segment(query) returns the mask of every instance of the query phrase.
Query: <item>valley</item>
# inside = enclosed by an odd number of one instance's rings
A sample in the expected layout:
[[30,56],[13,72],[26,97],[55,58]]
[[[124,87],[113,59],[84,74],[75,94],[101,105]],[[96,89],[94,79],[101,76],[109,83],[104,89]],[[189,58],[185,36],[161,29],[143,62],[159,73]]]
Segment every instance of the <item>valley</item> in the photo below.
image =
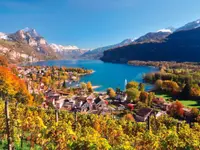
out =
[[[192,4],[192,9],[186,14],[186,6],[181,13],[175,12],[189,3],[183,2],[181,4],[174,1],[165,3],[158,1],[152,5],[152,2],[132,1],[69,1],[44,1],[16,2],[12,1],[8,2],[0,2],[1,10],[0,16],[2,21],[0,25],[0,127],[0,149],[17,150],[126,150],[200,150],[200,43],[200,19],[185,24],[182,22],[195,17],[190,15],[194,12],[196,5]],[[178,27],[161,28],[168,25],[173,25]],[[20,28],[24,26],[33,26],[36,28]]]

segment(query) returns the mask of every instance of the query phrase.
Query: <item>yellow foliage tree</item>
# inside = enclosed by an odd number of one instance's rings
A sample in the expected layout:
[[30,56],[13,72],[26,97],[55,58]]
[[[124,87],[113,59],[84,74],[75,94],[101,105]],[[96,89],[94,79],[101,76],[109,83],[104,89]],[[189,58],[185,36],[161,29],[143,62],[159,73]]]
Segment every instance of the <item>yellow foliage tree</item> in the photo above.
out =
[[93,92],[93,90],[91,82],[88,82],[87,85],[88,92]]
[[8,68],[0,66],[0,93],[3,98],[15,99],[19,102],[30,104],[32,103],[32,97],[29,93],[26,86],[25,82],[17,77],[16,75],[12,73],[12,71]]

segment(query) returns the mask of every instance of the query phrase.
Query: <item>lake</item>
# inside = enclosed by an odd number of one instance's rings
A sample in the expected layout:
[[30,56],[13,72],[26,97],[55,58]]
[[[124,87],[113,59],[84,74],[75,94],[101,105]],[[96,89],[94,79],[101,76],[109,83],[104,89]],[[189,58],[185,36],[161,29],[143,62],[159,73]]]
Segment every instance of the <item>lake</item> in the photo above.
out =
[[[107,88],[111,87],[115,89],[118,87],[122,90],[124,90],[125,86],[125,80],[129,81],[128,82],[133,80],[139,82],[143,82],[142,78],[145,73],[148,73],[157,71],[157,69],[153,67],[141,66],[133,66],[125,64],[121,64],[105,63],[99,60],[52,60],[48,61],[43,61],[35,63],[34,64],[34,65],[47,66],[59,66],[74,67],[78,67],[82,68],[83,67],[87,69],[91,69],[95,71],[92,75],[87,75],[81,78],[80,82],[86,82],[91,81],[92,85],[95,86],[101,86],[98,88],[94,90],[98,91],[103,91],[107,90]],[[150,85],[146,85],[146,90],[149,90],[152,86]]]

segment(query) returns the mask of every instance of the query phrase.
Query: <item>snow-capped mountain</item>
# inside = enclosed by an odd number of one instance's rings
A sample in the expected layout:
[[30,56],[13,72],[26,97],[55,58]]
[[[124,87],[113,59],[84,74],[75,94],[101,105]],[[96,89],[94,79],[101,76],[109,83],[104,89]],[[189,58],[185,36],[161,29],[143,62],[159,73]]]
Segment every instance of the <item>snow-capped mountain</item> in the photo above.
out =
[[[44,37],[39,34],[35,29],[26,27],[26,28],[17,31],[17,32],[9,34],[1,33],[0,34],[0,40],[4,40],[11,42],[14,45],[21,45],[19,46],[15,46],[14,50],[12,51],[10,45],[5,45],[7,44],[6,42],[2,41],[1,43],[3,43],[4,42],[4,45],[0,45],[0,47],[3,53],[7,53],[7,52],[11,51],[13,52],[9,53],[13,56],[12,59],[19,60],[20,57],[26,55],[25,59],[31,58],[29,57],[33,55],[34,55],[34,57],[40,60],[41,59],[58,59],[56,58],[63,59],[78,59],[80,55],[81,55],[88,51],[86,50],[81,49],[76,46],[72,46],[70,45],[66,46],[55,44],[54,43],[50,44],[46,41]],[[37,59],[32,58],[30,59],[35,60]]]
[[189,23],[188,23],[185,25],[177,29],[176,32],[178,31],[189,30],[193,29],[198,28],[200,27],[200,19],[197,20]]
[[[107,51],[104,52],[104,56],[100,59],[106,62],[120,62],[127,63],[127,62],[132,60],[149,61],[167,61],[188,62],[200,62],[200,45],[199,47],[200,39],[200,27],[188,30],[182,30],[178,32],[174,32],[162,40],[149,42],[135,43],[128,46],[126,46],[122,48],[117,48]],[[159,33],[164,33],[162,32],[156,32]]]
[[15,33],[11,34],[10,33],[8,37],[14,41],[22,42],[26,44],[27,44],[32,47],[37,51],[48,56],[56,56],[56,54],[53,50],[48,44],[46,40],[41,36],[40,35],[35,29],[30,28],[26,27],[26,28],[20,30]]
[[17,32],[9,34],[1,33],[0,34],[0,41],[1,39],[0,48],[0,53],[3,54],[10,55],[10,59],[13,60],[18,61],[27,60],[34,61],[43,59],[54,59],[59,58],[59,57],[48,44],[46,40],[38,34],[36,30],[34,29],[29,28],[25,28],[25,29],[18,30]]
[[81,58],[88,59],[98,59],[102,57],[103,56],[103,52],[107,50],[115,48],[120,47],[131,44],[134,40],[130,39],[126,39],[121,42],[117,44],[107,46],[94,49],[95,50],[91,50],[85,53],[81,56]]
[[175,31],[175,28],[171,27],[166,28],[162,29],[161,29],[156,32],[150,32],[140,37],[134,41],[134,44],[141,43],[157,42],[161,42],[163,40]]
[[88,51],[86,50],[80,49],[76,46],[67,45],[69,46],[58,45],[53,43],[48,45],[55,51],[53,52],[55,52],[59,54],[63,59],[78,59],[79,57],[80,56]]
[[156,32],[167,32],[171,33],[173,32],[169,29],[161,29]]
[[160,42],[161,41],[171,34],[173,32],[164,32],[158,31],[160,32],[150,32],[146,34],[145,35],[140,37],[133,42],[135,43],[143,43],[156,42]]
[[173,27],[169,27],[167,28],[161,29],[156,32],[162,32],[173,33],[176,29]]
[[0,32],[0,39],[9,40],[8,34],[7,34]]
[[9,37],[15,41],[22,41],[28,44],[33,47],[37,47],[37,49],[42,51],[41,45],[47,45],[47,44],[46,40],[37,33],[35,29],[32,29],[27,27],[27,28],[20,30],[13,34],[10,34]]
[[108,50],[117,48],[133,44],[140,42],[138,43],[149,42],[158,42],[162,40],[168,36],[172,33],[174,32],[175,28],[171,27],[168,28],[163,29],[156,31],[158,32],[150,32],[146,34],[145,35],[133,40],[134,39],[126,39],[123,41],[117,44],[107,46],[98,48],[93,50],[91,50],[85,53],[81,56],[82,58],[91,59],[98,59],[103,56],[103,52]]
[[28,34],[33,38],[42,37],[35,31],[37,30],[27,27],[21,30],[25,32],[23,33],[27,33]]
[[70,45],[66,46],[58,45],[53,43],[48,45],[56,52],[61,52],[71,50],[77,50],[80,49],[76,46],[72,46]]
[[131,44],[134,40],[132,39],[126,39],[121,42],[122,43],[117,44],[117,46],[123,46]]

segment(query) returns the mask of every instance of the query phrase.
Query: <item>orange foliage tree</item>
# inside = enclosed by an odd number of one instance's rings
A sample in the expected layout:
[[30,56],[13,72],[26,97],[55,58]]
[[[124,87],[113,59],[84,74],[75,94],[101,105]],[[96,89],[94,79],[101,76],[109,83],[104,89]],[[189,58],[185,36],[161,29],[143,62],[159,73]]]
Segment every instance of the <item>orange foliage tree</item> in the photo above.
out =
[[174,117],[183,117],[184,113],[184,109],[183,111],[184,106],[183,105],[180,101],[176,100],[177,101],[173,102],[169,108],[169,114]]
[[2,66],[0,66],[0,93],[2,98],[8,98],[13,100],[17,100],[17,102],[19,102],[28,104],[32,104],[33,97],[32,99],[32,97],[29,93],[26,86],[25,82],[17,77],[10,69]]
[[8,66],[8,61],[5,57],[5,56],[0,55],[0,66]]

